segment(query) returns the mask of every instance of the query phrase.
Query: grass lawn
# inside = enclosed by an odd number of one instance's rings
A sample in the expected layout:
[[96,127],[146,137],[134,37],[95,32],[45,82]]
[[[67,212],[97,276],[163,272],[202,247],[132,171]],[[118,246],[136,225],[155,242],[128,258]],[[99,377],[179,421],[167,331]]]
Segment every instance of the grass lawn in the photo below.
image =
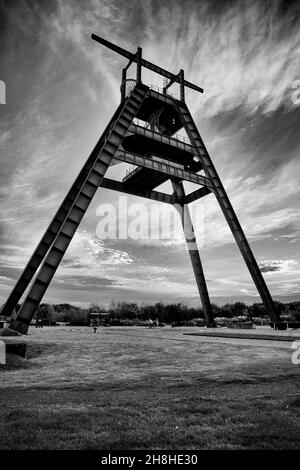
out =
[[283,342],[183,336],[189,329],[122,327],[99,328],[97,334],[93,334],[92,329],[81,327],[46,327],[42,329],[31,329],[28,336],[17,340],[28,342],[28,357],[24,360],[10,356],[8,366],[0,366],[0,449],[175,449],[300,449],[300,418],[299,367],[291,363],[291,345]]

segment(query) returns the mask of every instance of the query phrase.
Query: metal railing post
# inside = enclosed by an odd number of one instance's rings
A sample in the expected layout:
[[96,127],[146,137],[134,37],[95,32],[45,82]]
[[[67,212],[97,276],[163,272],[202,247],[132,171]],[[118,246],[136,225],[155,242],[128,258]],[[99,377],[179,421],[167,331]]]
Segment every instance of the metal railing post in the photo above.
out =
[[140,47],[138,47],[136,55],[137,62],[136,77],[137,83],[139,83],[141,82],[141,78],[142,60],[142,48]]
[[184,102],[185,101],[185,97],[184,80],[184,71],[182,68],[179,73],[180,85],[180,100]]

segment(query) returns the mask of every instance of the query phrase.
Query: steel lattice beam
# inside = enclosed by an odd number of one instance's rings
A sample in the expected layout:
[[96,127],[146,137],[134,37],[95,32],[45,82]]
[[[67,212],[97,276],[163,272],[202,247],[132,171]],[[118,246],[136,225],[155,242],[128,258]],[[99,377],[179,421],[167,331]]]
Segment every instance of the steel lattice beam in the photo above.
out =
[[168,194],[153,190],[133,187],[127,184],[107,178],[103,178],[100,187],[103,188],[121,192],[128,194],[133,195],[140,197],[151,199],[155,201],[160,202],[171,204],[175,204],[174,196]]
[[160,163],[145,156],[141,156],[130,152],[119,150],[115,156],[115,160],[119,160],[128,163],[138,166],[147,168],[164,173],[170,176],[192,182],[209,188],[213,187],[211,182],[209,178],[208,178],[186,170],[183,170],[172,165],[168,162],[164,163]]
[[130,135],[132,133],[144,136],[152,139],[158,142],[163,143],[184,151],[189,152],[197,157],[197,153],[191,144],[183,140],[180,140],[175,137],[164,135],[158,132],[152,131],[154,130],[139,125],[134,123],[132,123],[126,135]]
[[205,196],[211,193],[211,190],[207,187],[202,187],[185,196],[184,203],[187,204],[188,204]]
[[248,268],[250,274],[265,306],[270,316],[273,321],[280,321],[280,316],[276,308],[267,286],[248,242],[222,183],[203,141],[186,104],[182,102],[177,102],[176,105],[180,113],[182,122],[192,144],[198,152],[198,157],[203,166],[205,173],[213,185],[212,191],[215,195],[232,233]]

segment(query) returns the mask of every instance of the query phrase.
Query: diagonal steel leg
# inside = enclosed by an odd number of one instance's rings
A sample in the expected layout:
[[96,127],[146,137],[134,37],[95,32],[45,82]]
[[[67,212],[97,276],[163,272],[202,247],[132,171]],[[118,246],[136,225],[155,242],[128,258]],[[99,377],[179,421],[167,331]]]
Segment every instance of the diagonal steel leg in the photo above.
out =
[[182,203],[185,197],[185,193],[183,183],[175,180],[172,180],[173,189],[178,202],[180,205],[181,219],[186,240],[192,265],[195,276],[198,289],[200,296],[205,317],[208,327],[216,326],[213,315],[205,278],[195,236],[192,222],[189,210],[188,205]]
[[58,210],[55,215],[30,259],[19,278],[7,300],[2,308],[1,313],[4,316],[11,316],[19,301],[46,255],[66,219],[69,212],[79,192],[81,187],[94,163],[104,143],[109,130],[113,123],[117,118],[121,111],[123,104],[121,104],[117,109],[97,144],[75,180]]
[[121,142],[146,95],[148,90],[146,86],[139,84],[135,88],[128,99],[123,105],[122,109],[118,117],[111,127],[107,136],[105,136],[104,143],[96,156],[94,163],[88,173],[68,214],[57,235],[24,301],[16,319],[12,324],[12,328],[22,333],[27,333],[30,322],[60,263],[81,221],[103,178]]
[[189,137],[197,152],[206,174],[210,179],[213,184],[213,190],[242,255],[267,311],[274,322],[280,321],[280,317],[277,311],[274,303],[248,242],[224,188],[201,137],[190,113],[185,103],[178,102],[177,107],[180,114],[185,129]]

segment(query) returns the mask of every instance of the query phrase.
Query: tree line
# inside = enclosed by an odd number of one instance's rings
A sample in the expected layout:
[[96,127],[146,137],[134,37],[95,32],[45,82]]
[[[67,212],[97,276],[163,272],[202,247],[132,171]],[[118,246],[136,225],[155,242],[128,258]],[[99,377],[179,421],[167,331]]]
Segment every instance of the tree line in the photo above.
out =
[[[74,325],[88,325],[90,321],[90,313],[101,313],[105,316],[106,322],[113,324],[125,324],[126,321],[132,323],[145,322],[150,319],[165,324],[170,324],[176,322],[189,322],[196,319],[205,320],[202,308],[189,307],[183,303],[169,303],[157,302],[153,304],[143,304],[139,305],[134,302],[117,301],[113,300],[108,307],[97,304],[91,304],[87,309],[66,303],[60,304],[50,304],[44,303],[40,304],[36,312],[34,319],[42,320],[44,324],[68,323]],[[213,313],[216,319],[226,319],[243,318],[246,320],[269,318],[263,304],[259,303],[248,305],[242,302],[236,302],[234,303],[228,303],[222,306],[212,304]],[[300,302],[293,302],[287,303],[275,302],[277,310],[280,314],[283,321],[300,321]],[[19,306],[18,306],[15,312],[14,316],[16,316]]]

